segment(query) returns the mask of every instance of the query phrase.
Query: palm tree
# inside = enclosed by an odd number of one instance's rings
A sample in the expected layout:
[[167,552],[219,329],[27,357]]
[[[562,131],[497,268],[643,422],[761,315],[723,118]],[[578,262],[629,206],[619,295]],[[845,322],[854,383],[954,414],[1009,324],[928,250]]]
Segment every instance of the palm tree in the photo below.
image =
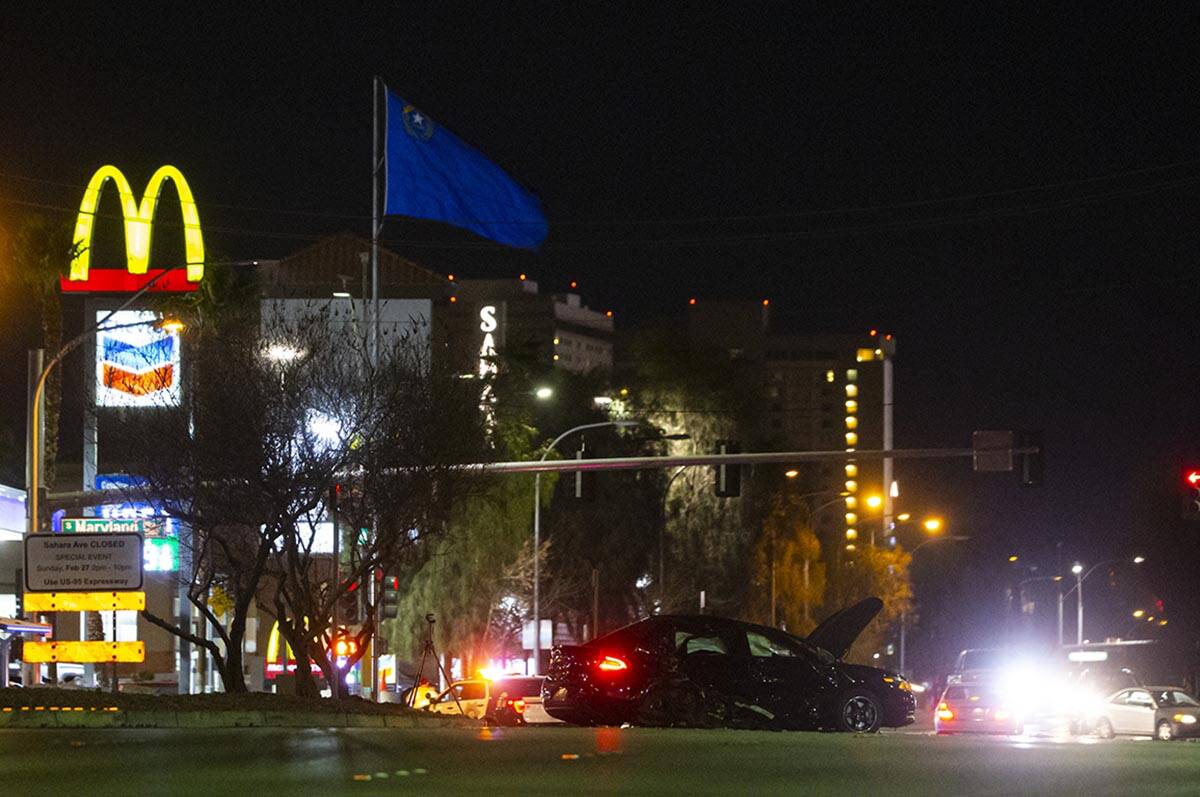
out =
[[[12,237],[10,265],[0,269],[0,278],[7,287],[15,288],[25,299],[40,321],[41,339],[38,345],[51,355],[62,346],[63,323],[61,298],[58,288],[59,278],[65,275],[76,248],[71,239],[72,231],[68,222],[30,213],[20,220]],[[49,376],[45,393],[45,423],[44,484],[53,487],[58,438],[58,429],[61,398],[61,371],[56,370]]]

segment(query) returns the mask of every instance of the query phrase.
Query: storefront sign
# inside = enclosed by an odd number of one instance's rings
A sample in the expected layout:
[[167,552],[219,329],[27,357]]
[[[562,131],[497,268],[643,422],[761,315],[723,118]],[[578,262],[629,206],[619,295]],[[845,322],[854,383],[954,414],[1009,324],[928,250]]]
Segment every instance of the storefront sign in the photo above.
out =
[[[73,238],[79,249],[70,266],[69,277],[60,281],[64,292],[134,292],[161,273],[149,270],[153,222],[157,205],[164,183],[169,179],[176,188],[181,207],[185,247],[186,279],[180,279],[182,272],[165,274],[152,286],[151,290],[168,291],[194,291],[203,276],[205,255],[198,211],[191,190],[181,172],[173,166],[163,165],[152,175],[140,203],[135,198],[131,185],[120,170],[107,164],[96,171],[86,188],[78,215]],[[97,210],[103,188],[110,180],[115,184],[120,200],[124,222],[126,253],[126,270],[106,269],[91,270],[92,243]]]

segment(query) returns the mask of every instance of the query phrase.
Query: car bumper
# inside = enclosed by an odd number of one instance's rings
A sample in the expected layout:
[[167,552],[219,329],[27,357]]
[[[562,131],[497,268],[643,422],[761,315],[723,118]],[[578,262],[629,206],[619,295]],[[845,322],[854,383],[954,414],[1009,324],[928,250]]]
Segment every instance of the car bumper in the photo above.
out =
[[597,690],[588,690],[563,684],[548,682],[543,691],[542,707],[549,716],[570,724],[583,725],[621,724],[632,720],[636,706],[634,702],[605,695]]
[[935,732],[940,734],[963,733],[973,733],[999,735],[1018,735],[1023,727],[1020,722],[1015,720],[998,721],[990,719],[943,720],[935,717],[934,726]]
[[1200,737],[1200,723],[1185,724],[1172,722],[1172,733],[1175,738],[1195,738]]
[[897,692],[883,697],[883,719],[881,724],[885,727],[901,727],[909,725],[915,722],[916,703],[912,695],[906,692]]

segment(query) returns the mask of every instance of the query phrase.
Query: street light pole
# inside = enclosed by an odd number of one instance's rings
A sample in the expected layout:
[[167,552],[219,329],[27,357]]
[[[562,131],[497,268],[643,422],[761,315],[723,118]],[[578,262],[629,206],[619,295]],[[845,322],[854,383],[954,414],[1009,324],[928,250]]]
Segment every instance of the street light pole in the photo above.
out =
[[667,597],[665,579],[665,537],[667,521],[667,509],[670,488],[676,478],[682,474],[688,466],[679,466],[669,478],[664,489],[663,506],[663,519],[659,537],[658,586],[660,606],[660,611],[664,608]]
[[1081,565],[1077,564],[1073,567],[1073,571],[1077,579],[1076,590],[1077,588],[1077,645],[1082,645],[1083,641],[1083,603],[1082,586],[1083,578]]
[[[532,607],[533,619],[534,674],[540,673],[540,564],[540,472],[535,472],[535,497],[533,527],[533,603]],[[620,420],[579,425],[563,432],[548,445],[538,461],[543,463],[558,443],[571,434],[591,429],[610,427],[624,428],[638,426],[639,422]],[[553,630],[550,641],[553,642]]]
[[1082,585],[1083,581],[1099,568],[1106,565],[1122,563],[1128,561],[1135,565],[1139,565],[1145,561],[1144,556],[1138,555],[1130,559],[1110,559],[1099,562],[1084,572],[1083,565],[1077,562],[1073,565],[1071,569],[1077,580],[1077,584],[1060,597],[1059,617],[1060,623],[1060,644],[1062,636],[1062,610],[1061,601],[1072,591],[1077,591],[1077,645],[1083,645],[1083,608]]

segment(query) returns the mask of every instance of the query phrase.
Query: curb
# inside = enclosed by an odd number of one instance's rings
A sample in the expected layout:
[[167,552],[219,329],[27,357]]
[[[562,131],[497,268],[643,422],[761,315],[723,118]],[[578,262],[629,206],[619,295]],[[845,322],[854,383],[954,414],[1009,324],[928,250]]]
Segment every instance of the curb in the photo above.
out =
[[237,710],[216,711],[128,710],[45,707],[39,708],[18,707],[0,709],[0,729],[93,728],[228,728],[251,727],[312,728],[414,728],[428,725],[432,727],[475,727],[481,723],[460,718],[450,718],[428,722],[424,718],[387,714],[363,714],[336,712],[293,712]]

